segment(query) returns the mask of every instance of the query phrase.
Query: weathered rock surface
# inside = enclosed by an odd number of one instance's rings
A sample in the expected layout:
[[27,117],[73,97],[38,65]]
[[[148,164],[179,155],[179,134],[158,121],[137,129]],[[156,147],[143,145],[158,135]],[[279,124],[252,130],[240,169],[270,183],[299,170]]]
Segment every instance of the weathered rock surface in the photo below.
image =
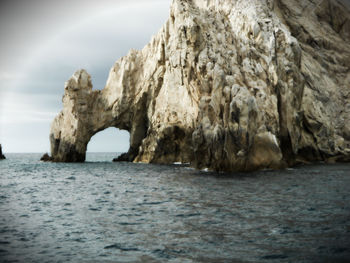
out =
[[108,127],[115,127],[130,131],[130,150],[118,160],[157,163],[190,162],[194,167],[228,171],[246,171],[264,168],[280,168],[300,162],[325,161],[349,161],[350,152],[350,11],[339,1],[267,0],[174,0],[171,7],[170,18],[146,47],[140,51],[132,50],[112,67],[105,87],[101,90],[92,90],[91,78],[85,70],[79,70],[66,82],[62,111],[52,123],[50,136],[53,161],[74,162],[84,161],[87,144],[94,134]]
[[2,151],[2,147],[0,143],[0,160],[6,159],[5,155],[3,155]]

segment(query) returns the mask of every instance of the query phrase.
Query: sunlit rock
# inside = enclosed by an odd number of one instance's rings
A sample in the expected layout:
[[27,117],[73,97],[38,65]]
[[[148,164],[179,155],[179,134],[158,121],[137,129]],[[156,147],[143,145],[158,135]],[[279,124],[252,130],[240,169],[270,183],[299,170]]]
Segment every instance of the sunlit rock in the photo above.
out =
[[174,0],[171,7],[170,17],[156,36],[140,51],[132,50],[112,66],[105,88],[100,91],[92,90],[90,75],[84,70],[79,70],[66,82],[62,111],[54,120],[51,127],[51,153],[54,161],[71,162],[84,162],[88,142],[94,134],[108,127],[116,127],[130,132],[130,150],[118,160],[151,163],[189,162],[193,167],[227,171],[247,171],[266,168],[281,168],[300,162],[323,161],[348,161],[350,154],[350,12],[338,1],[324,1],[320,4],[303,0],[261,0],[243,1],[221,0]]

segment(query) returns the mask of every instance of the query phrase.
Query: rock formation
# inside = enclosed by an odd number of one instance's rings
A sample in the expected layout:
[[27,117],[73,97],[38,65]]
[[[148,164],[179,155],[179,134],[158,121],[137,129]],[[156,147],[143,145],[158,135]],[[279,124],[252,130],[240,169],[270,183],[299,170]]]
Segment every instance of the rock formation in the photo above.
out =
[[48,155],[50,154],[46,153],[41,157],[40,161],[47,162],[53,161],[53,158]]
[[155,37],[140,51],[132,50],[112,67],[105,87],[101,90],[92,90],[90,75],[84,70],[79,70],[66,82],[62,111],[52,123],[50,138],[53,161],[72,162],[84,161],[88,142],[94,134],[108,127],[116,127],[130,132],[130,150],[118,160],[153,163],[189,162],[193,167],[227,171],[247,171],[265,168],[280,168],[300,162],[323,161],[349,161],[350,155],[350,12],[342,2],[329,0],[173,0],[169,19]]
[[3,155],[2,151],[2,147],[0,143],[0,160],[6,159],[7,158]]

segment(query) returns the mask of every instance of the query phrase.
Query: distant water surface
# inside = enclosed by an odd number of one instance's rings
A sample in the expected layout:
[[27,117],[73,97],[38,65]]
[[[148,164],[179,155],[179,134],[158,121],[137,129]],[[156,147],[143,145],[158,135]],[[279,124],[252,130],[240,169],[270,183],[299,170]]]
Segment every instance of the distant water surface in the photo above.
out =
[[282,171],[264,171],[246,174],[220,174],[197,171],[181,165],[155,165],[109,162],[116,154],[88,154],[87,163],[73,164],[39,162],[40,154],[6,154],[7,160],[0,161],[0,262],[350,262],[350,164],[302,166]]

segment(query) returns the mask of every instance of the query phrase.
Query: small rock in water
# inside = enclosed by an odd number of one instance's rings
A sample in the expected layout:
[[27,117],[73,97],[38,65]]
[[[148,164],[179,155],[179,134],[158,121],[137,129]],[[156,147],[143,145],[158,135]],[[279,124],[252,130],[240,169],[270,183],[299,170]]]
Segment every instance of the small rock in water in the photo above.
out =
[[122,154],[116,158],[113,159],[113,162],[129,162],[133,160],[131,158],[130,160],[128,153],[124,153]]
[[0,143],[0,160],[6,159],[7,158],[3,155],[2,151],[2,147]]
[[52,157],[49,156],[48,153],[46,153],[41,157],[40,161],[48,162],[53,160]]

